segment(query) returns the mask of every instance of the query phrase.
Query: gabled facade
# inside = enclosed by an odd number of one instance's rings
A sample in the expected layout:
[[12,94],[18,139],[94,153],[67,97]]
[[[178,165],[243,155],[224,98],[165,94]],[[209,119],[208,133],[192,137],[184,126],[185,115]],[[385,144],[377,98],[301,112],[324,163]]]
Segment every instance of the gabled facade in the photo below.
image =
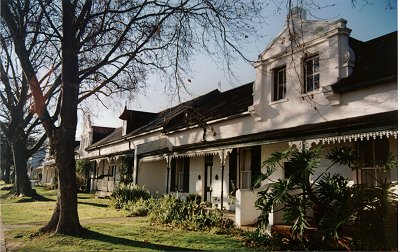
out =
[[[116,169],[117,165],[117,161],[113,159],[108,162],[101,160],[92,163],[92,172],[90,175],[90,190],[94,191],[98,190],[103,191],[106,193],[113,190],[116,186],[116,182],[118,179]],[[93,126],[91,120],[90,115],[86,114],[83,117],[83,128],[80,140],[80,143],[76,149],[76,158],[79,159],[87,157],[89,153],[86,150],[86,148],[101,141],[106,138],[115,133],[118,129],[107,127],[97,126]]]
[[[350,30],[343,19],[331,22],[307,20],[305,10],[296,7],[289,14],[286,28],[266,47],[255,64],[256,74],[254,82],[223,92],[216,90],[197,98],[158,113],[134,111],[125,109],[120,118],[124,120],[123,127],[115,130],[108,136],[84,149],[86,157],[96,162],[92,175],[94,182],[99,172],[110,171],[110,167],[118,167],[118,160],[126,156],[132,156],[133,183],[146,186],[155,196],[173,192],[200,194],[203,200],[235,212],[237,225],[252,224],[259,214],[253,206],[258,193],[250,190],[250,185],[262,170],[261,164],[271,153],[284,150],[290,147],[311,148],[318,144],[324,145],[326,153],[331,148],[345,144],[358,151],[365,162],[365,168],[359,173],[349,171],[342,166],[332,167],[331,172],[339,172],[355,183],[372,183],[367,175],[379,176],[381,168],[370,165],[372,159],[378,159],[390,153],[397,157],[397,115],[398,111],[397,86],[397,32],[389,34],[366,42],[362,42],[350,37]],[[282,216],[275,214],[270,219],[271,224],[282,223]],[[272,175],[276,179],[284,177],[284,170],[280,169]],[[313,176],[318,176],[326,167],[323,152],[321,169]],[[397,170],[390,174],[390,180],[397,181]],[[263,187],[270,182],[264,180]],[[94,186],[92,190],[100,190]]]

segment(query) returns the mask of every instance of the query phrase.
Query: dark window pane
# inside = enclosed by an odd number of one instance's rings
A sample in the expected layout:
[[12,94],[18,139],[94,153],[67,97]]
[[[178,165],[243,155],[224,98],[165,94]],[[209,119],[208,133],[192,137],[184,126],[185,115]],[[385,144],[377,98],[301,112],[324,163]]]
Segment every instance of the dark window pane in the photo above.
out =
[[313,90],[320,88],[319,87],[319,74],[315,74],[317,75],[314,75],[314,89]]
[[286,69],[287,68],[283,67],[274,70],[274,78],[273,95],[273,99],[274,101],[279,100],[284,98],[284,91],[286,84]]
[[319,62],[318,58],[315,58],[313,61],[314,69],[314,73],[319,73]]

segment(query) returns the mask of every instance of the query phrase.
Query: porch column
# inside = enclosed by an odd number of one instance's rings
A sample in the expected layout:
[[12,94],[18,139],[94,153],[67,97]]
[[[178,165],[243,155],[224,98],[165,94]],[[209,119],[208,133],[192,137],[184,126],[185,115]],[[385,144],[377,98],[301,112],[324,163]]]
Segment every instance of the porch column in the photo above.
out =
[[223,160],[221,160],[221,210],[223,210],[223,198],[224,198],[223,193],[224,191],[223,192],[224,177],[224,173],[225,161],[224,163],[225,159],[224,161],[225,158],[223,154]]
[[224,194],[224,186],[223,188],[224,182],[224,177],[225,159],[225,155],[228,153],[224,150],[226,149],[222,149],[219,154],[220,154],[221,162],[221,189],[220,200],[221,204],[220,206],[221,210],[223,210]]
[[138,149],[137,145],[133,144],[134,154],[133,168],[132,173],[133,173],[132,176],[133,176],[132,178],[135,185],[139,184],[138,183],[138,156],[137,158]]
[[170,156],[165,154],[164,156],[164,160],[165,158],[167,162],[167,175],[166,188],[166,192],[168,195],[169,191],[169,185],[170,169],[170,161],[171,157]]

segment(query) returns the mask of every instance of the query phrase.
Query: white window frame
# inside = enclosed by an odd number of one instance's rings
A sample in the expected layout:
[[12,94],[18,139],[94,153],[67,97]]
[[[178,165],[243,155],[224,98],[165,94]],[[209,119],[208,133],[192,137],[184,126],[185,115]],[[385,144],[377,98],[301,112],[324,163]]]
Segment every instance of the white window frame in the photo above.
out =
[[391,177],[390,171],[384,171],[384,168],[382,167],[362,167],[361,169],[360,176],[360,180],[362,184],[367,184],[371,186],[378,186],[378,182],[377,180],[378,178],[382,178],[384,173],[386,173],[386,176],[385,176],[389,181]]
[[286,98],[286,66],[284,65],[285,66],[278,67],[274,69],[273,86],[273,93],[272,100],[274,101],[278,101]]
[[239,153],[240,165],[240,189],[250,189],[251,187],[251,172],[252,174],[251,167],[251,154],[252,156],[251,148],[242,148],[244,149],[240,149]]
[[[305,58],[304,61],[304,93],[308,93],[319,89],[320,87],[320,69],[319,56],[318,54],[313,56]],[[309,64],[311,64],[311,69],[309,68]],[[311,84],[308,82],[312,82]]]
[[[377,182],[378,177],[384,175],[382,174],[386,173],[385,177],[389,180],[391,179],[391,175],[390,171],[386,171],[385,172],[384,167],[378,166],[378,164],[374,163],[373,166],[367,166],[361,167],[359,171],[358,178],[359,183],[363,184],[367,184],[371,186],[377,186],[378,184],[378,180]],[[370,144],[372,145],[372,159],[374,162],[378,158],[376,153],[375,140],[371,140]],[[390,145],[389,147],[389,152],[390,150]],[[368,183],[371,182],[373,183]]]

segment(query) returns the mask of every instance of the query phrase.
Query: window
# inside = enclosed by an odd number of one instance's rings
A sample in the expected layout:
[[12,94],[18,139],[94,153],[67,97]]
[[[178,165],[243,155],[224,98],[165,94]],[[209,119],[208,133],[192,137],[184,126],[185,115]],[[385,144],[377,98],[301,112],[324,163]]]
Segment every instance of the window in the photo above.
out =
[[239,154],[239,160],[240,182],[240,189],[250,189],[257,179],[261,172],[261,146],[252,146],[254,147],[240,149]]
[[116,165],[109,165],[108,169],[108,173],[107,175],[111,177],[113,177],[116,172]]
[[171,162],[171,180],[170,191],[177,192],[175,191],[184,192],[189,192],[189,169],[190,159],[188,158],[173,158]]
[[273,97],[273,101],[277,101],[285,98],[286,94],[286,67],[284,66],[285,67],[281,67],[274,70],[274,78]]
[[386,162],[387,162],[389,154],[389,139],[374,139],[376,140],[363,141],[359,142],[358,147],[360,162],[362,166],[361,171],[357,176],[359,182],[373,186],[378,185],[378,181],[381,180],[390,179],[390,171],[385,171],[383,167]]
[[247,149],[241,149],[240,152],[240,174],[241,188],[243,189],[247,189],[251,188],[251,149],[249,148],[245,148]]
[[306,93],[315,90],[319,89],[319,57],[318,55],[316,56],[310,57],[305,59],[304,64],[304,92]]
[[295,174],[296,168],[290,165],[290,162],[284,162],[283,165],[284,171],[284,175],[286,179],[290,177],[290,176],[294,176]]

